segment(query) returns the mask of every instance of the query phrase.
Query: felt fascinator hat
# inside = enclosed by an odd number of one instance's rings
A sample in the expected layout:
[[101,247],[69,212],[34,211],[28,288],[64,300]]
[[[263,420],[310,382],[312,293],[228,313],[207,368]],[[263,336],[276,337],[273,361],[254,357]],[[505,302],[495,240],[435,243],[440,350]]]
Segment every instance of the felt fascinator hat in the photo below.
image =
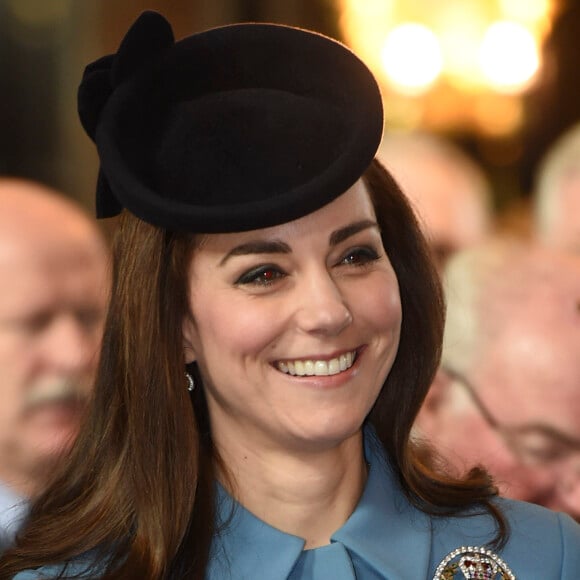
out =
[[245,23],[211,29],[175,42],[169,23],[157,12],[143,12],[127,33],[116,54],[104,57],[87,66],[78,93],[79,114],[84,128],[96,144],[101,161],[97,189],[97,217],[111,217],[125,208],[144,221],[171,230],[209,233],[243,231],[285,223],[319,209],[346,191],[362,174],[375,156],[383,129],[381,97],[376,82],[367,67],[345,46],[320,34],[282,25]]

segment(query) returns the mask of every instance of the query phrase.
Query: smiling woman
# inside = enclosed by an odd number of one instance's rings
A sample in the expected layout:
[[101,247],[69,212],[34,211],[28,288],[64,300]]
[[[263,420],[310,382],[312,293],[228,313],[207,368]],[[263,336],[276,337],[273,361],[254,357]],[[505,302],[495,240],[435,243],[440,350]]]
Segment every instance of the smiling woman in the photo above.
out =
[[[289,223],[249,232],[206,235],[194,253],[190,268],[190,314],[183,328],[188,362],[196,361],[202,376],[216,446],[227,455],[226,464],[239,474],[236,457],[252,458],[259,463],[250,470],[274,465],[289,448],[304,451],[328,447],[337,451],[358,431],[373,405],[396,355],[401,322],[401,310],[397,279],[383,247],[373,207],[364,184],[359,180],[341,196],[314,212]],[[264,509],[263,498],[256,498],[257,508]],[[357,456],[344,459],[362,461]]]
[[580,532],[569,518],[528,506],[499,500],[486,472],[476,468],[462,481],[434,474],[421,462],[422,452],[410,438],[411,427],[437,368],[442,337],[443,309],[440,285],[411,209],[390,175],[373,159],[382,133],[382,105],[376,82],[363,63],[342,45],[321,35],[283,26],[256,24],[231,25],[174,42],[168,23],[157,13],[144,13],[126,35],[118,52],[88,66],[80,89],[79,108],[84,127],[96,143],[102,163],[96,201],[100,217],[122,213],[115,243],[114,283],[93,408],[78,441],[50,488],[35,504],[15,546],[0,559],[0,578],[212,579],[335,580],[442,578],[574,578],[580,562]]

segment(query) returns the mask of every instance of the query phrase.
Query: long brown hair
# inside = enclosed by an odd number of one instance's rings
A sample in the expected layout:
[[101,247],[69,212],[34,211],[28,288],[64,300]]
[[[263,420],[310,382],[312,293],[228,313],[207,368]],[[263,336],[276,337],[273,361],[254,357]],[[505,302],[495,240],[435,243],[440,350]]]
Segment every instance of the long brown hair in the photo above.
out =
[[435,471],[437,460],[434,450],[428,449],[411,439],[411,429],[429,388],[440,361],[445,317],[445,308],[442,287],[427,243],[409,204],[391,175],[375,160],[364,175],[381,229],[382,242],[396,273],[399,285],[403,317],[399,346],[396,358],[369,418],[409,499],[422,510],[433,515],[453,515],[474,507],[490,513],[496,521],[498,532],[492,543],[499,547],[507,540],[507,523],[491,500],[498,492],[485,469],[476,466],[463,478],[457,479]]
[[[46,492],[33,504],[27,525],[20,534],[16,545],[0,559],[0,578],[10,578],[19,570],[69,561],[90,552],[88,576],[111,579],[138,579],[185,578],[204,579],[214,527],[214,477],[216,456],[212,444],[203,389],[197,388],[190,399],[184,374],[182,323],[188,314],[187,271],[195,246],[195,235],[173,233],[152,226],[127,213],[122,218],[114,246],[113,288],[92,410],[71,453]],[[439,362],[444,316],[443,294],[424,241],[408,203],[388,173],[375,160],[363,177],[371,195],[381,229],[383,243],[399,280],[403,317],[399,350],[385,384],[368,420],[372,423],[409,498],[423,510],[433,514],[455,514],[477,504],[497,517],[500,541],[505,535],[503,520],[489,501],[496,492],[484,471],[474,471],[463,481],[438,476],[425,467],[410,437],[412,425]]]

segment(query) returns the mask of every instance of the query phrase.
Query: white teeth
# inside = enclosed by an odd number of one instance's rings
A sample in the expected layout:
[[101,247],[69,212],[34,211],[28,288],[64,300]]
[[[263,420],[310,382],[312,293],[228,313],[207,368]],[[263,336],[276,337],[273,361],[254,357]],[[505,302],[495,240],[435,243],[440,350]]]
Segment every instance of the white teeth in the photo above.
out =
[[318,376],[322,376],[327,375],[329,374],[328,365],[327,361],[317,361],[314,363],[315,375]]
[[356,352],[352,351],[329,360],[309,360],[279,361],[276,366],[281,372],[295,376],[323,376],[334,375],[349,369],[352,365],[356,356]]
[[328,368],[328,373],[331,375],[338,374],[340,371],[340,366],[339,359],[331,359],[333,360],[329,361]]

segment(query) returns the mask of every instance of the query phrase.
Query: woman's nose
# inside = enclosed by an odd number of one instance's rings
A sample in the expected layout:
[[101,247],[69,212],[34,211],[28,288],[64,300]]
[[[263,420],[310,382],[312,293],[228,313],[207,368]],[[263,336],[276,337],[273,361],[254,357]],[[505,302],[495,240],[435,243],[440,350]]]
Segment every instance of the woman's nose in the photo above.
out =
[[308,282],[299,291],[303,293],[296,315],[298,326],[305,332],[332,336],[340,333],[352,323],[353,316],[338,283],[326,272],[308,278]]

